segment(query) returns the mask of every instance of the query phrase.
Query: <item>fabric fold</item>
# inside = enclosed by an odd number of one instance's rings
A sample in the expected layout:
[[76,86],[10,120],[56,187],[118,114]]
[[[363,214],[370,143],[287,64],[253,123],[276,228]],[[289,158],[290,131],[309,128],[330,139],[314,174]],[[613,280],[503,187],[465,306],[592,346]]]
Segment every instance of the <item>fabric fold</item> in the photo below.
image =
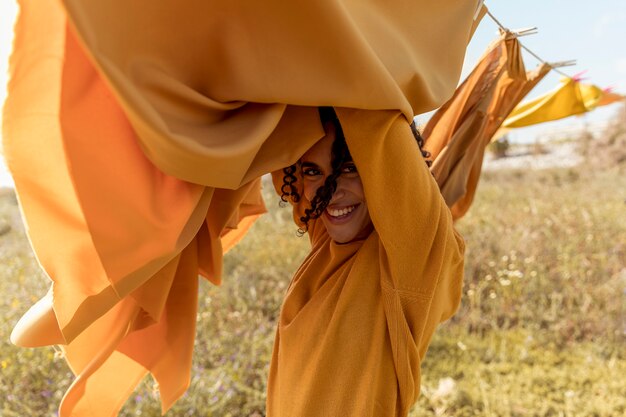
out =
[[[346,107],[376,109],[401,109],[407,118],[431,109],[447,98],[458,78],[466,45],[470,38],[477,1],[446,0],[442,2],[395,0],[382,6],[375,3],[332,0],[305,3],[188,1],[183,7],[175,0],[161,1],[158,7],[115,0],[100,4],[71,0],[64,0],[69,18],[103,76],[107,79],[129,118],[149,159],[163,171],[187,181],[220,188],[236,188],[255,178],[244,173],[256,153],[275,148],[281,138],[270,134],[282,123],[293,124],[293,120],[286,118],[286,104],[300,106],[338,105]],[[319,138],[302,132],[290,145],[297,154],[294,159],[276,152],[266,169],[272,171],[289,165]],[[222,141],[222,137],[237,137],[237,141]],[[211,170],[198,169],[206,164],[212,166]]]
[[[64,10],[54,2],[36,3],[23,0],[16,28],[15,52],[12,56],[9,95],[4,109],[3,142],[7,163],[11,171],[31,242],[40,263],[52,281],[51,291],[22,317],[14,331],[13,340],[22,345],[64,344],[68,363],[78,377],[60,407],[61,415],[91,415],[113,413],[149,370],[160,380],[165,407],[169,407],[187,387],[195,325],[195,310],[183,315],[184,306],[197,304],[197,290],[187,285],[185,303],[174,303],[176,290],[184,279],[177,270],[187,270],[187,280],[197,281],[199,259],[211,265],[211,273],[204,274],[214,282],[221,282],[221,256],[238,241],[265,209],[260,193],[260,180],[255,180],[235,191],[223,190],[215,200],[215,189],[186,182],[163,173],[146,158],[123,111],[67,26]],[[160,362],[169,356],[170,366],[143,364],[144,358],[123,352],[128,339],[145,328],[153,332],[176,316],[176,326],[187,335],[184,344],[178,346],[169,335],[160,342]],[[208,223],[211,233],[199,243],[200,229]],[[180,254],[191,245],[197,249],[189,250],[182,266]],[[181,356],[189,358],[182,368],[176,365]],[[156,347],[143,343],[143,355]],[[115,375],[121,383],[111,385],[107,380]]]

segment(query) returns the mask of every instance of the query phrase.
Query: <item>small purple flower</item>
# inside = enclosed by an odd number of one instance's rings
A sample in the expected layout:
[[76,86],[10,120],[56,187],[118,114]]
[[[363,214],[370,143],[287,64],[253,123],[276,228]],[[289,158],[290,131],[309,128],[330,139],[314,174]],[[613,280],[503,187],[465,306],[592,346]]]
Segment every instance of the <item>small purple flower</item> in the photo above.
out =
[[137,403],[141,402],[142,398],[142,396],[140,395],[136,395],[134,399],[136,403]]
[[41,393],[42,396],[46,398],[52,397],[50,396],[52,395],[51,391],[47,390],[43,390]]

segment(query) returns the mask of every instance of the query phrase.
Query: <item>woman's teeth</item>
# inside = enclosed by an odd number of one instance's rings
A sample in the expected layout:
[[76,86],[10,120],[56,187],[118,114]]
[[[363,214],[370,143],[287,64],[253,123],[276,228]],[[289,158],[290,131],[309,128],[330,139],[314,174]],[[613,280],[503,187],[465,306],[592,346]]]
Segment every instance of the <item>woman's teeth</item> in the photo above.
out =
[[346,215],[351,212],[356,208],[356,205],[352,205],[354,206],[349,206],[342,209],[333,209],[327,208],[327,212],[330,216],[334,217],[338,217]]

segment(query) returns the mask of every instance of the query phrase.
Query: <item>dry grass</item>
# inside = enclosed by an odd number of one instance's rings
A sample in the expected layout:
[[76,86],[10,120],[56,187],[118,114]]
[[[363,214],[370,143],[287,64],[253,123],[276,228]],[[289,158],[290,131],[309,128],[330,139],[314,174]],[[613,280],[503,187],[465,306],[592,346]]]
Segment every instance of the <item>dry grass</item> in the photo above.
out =
[[599,138],[594,140],[592,136],[588,133],[583,135],[579,140],[581,152],[586,156],[589,164],[599,169],[607,167],[621,166],[623,169],[626,164],[626,104],[622,104],[616,115],[609,125],[601,134]]
[[[618,416],[626,412],[626,354],[624,340],[625,323],[626,251],[626,178],[618,169],[594,170],[583,168],[531,172],[501,171],[487,173],[482,180],[473,208],[457,226],[467,239],[466,283],[463,304],[457,316],[437,333],[423,366],[423,395],[410,416]],[[265,383],[279,306],[286,286],[307,250],[306,238],[298,239],[287,209],[279,209],[277,197],[267,194],[271,213],[257,223],[243,243],[226,257],[224,285],[219,288],[202,283],[192,386],[168,416],[262,416],[264,408]],[[0,392],[2,416],[54,416],[62,394],[72,379],[67,367],[52,348],[18,349],[8,343],[11,326],[34,300],[45,293],[47,284],[32,255],[23,232],[14,195],[6,192],[0,194],[0,229],[4,223],[10,227],[0,237],[0,287],[4,295],[0,300],[3,321],[0,325]],[[159,416],[159,405],[151,381],[144,382],[123,409],[122,416]]]

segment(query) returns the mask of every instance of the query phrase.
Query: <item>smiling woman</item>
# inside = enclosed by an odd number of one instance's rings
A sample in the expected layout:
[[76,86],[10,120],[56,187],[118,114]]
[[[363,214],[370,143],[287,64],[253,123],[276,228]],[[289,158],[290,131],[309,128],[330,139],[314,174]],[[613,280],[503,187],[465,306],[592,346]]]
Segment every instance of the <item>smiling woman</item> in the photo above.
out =
[[293,203],[296,223],[310,235],[311,251],[292,279],[282,306],[268,380],[267,415],[272,417],[333,415],[406,417],[418,396],[420,387],[420,365],[436,326],[454,313],[460,300],[463,272],[463,241],[454,231],[451,217],[420,149],[420,136],[399,112],[321,108],[320,119],[325,135],[292,166],[274,173],[274,183],[283,200]]
[[300,219],[306,227],[311,219],[321,217],[324,226],[333,240],[339,243],[345,243],[364,238],[371,232],[372,226],[365,199],[363,187],[359,174],[347,147],[341,126],[332,108],[320,108],[320,114],[325,133],[324,137],[305,153],[299,162],[303,184],[303,193],[307,200],[311,202],[311,208],[305,209],[305,215]]
[[[319,107],[321,121],[326,135],[305,153],[296,164],[283,169],[284,176],[281,188],[281,198],[285,203],[289,197],[294,201],[299,201],[301,197],[295,184],[297,177],[293,174],[299,170],[304,195],[310,203],[310,208],[305,208],[303,216],[298,219],[303,225],[300,235],[306,231],[310,220],[320,218],[331,238],[338,243],[348,243],[352,241],[366,238],[373,229],[365,198],[362,181],[348,149],[341,125],[332,107]],[[422,150],[423,140],[412,122],[411,128],[423,157],[428,158],[431,154]],[[430,161],[426,159],[426,163],[430,166]]]

